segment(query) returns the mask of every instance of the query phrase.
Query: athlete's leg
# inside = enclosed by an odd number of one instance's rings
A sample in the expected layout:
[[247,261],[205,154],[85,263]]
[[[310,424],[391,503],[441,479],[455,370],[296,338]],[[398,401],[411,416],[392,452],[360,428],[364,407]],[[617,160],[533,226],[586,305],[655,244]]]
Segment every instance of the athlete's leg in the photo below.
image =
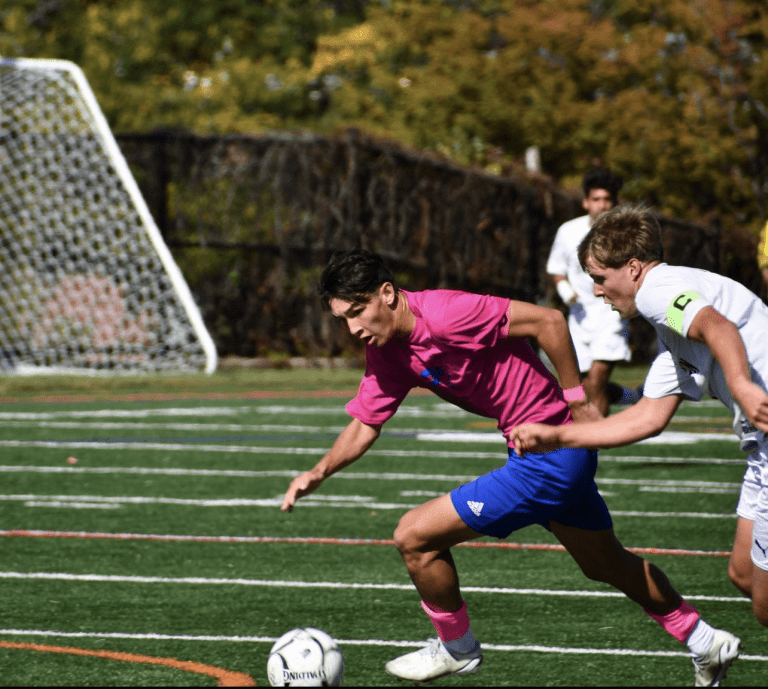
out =
[[432,622],[439,638],[429,643],[426,647],[391,660],[385,666],[386,672],[400,679],[422,682],[453,674],[470,674],[476,672],[482,661],[482,650],[472,631],[465,604],[460,594],[458,574],[449,549],[458,543],[476,538],[482,535],[467,526],[454,508],[450,495],[445,495],[410,511],[402,517],[394,534],[395,543],[405,563],[414,584],[422,599],[422,606]]
[[754,567],[752,580],[753,590],[753,595],[752,599],[753,605],[753,610],[756,620],[762,625],[768,627],[768,572],[757,567]]
[[690,649],[694,665],[696,686],[717,686],[741,651],[741,641],[725,630],[715,629],[702,619],[694,607],[685,602],[658,567],[626,550],[618,540],[612,530],[590,531],[550,521],[550,528],[589,578],[611,584],[640,605],[667,632]]
[[395,544],[403,559],[412,580],[423,601],[430,607],[445,611],[457,611],[462,605],[457,571],[449,549],[456,544],[483,536],[467,526],[458,514],[448,494],[428,502],[408,512],[402,517],[394,534]]
[[768,491],[763,487],[758,513],[753,526],[751,556],[753,565],[752,574],[752,604],[755,617],[761,625],[768,627],[768,517],[766,507]]
[[665,615],[680,607],[682,599],[661,570],[650,562],[626,550],[616,537],[613,529],[593,531],[565,525],[550,520],[550,529],[574,559],[585,575],[590,579],[607,583],[618,589],[649,612],[658,615]]
[[736,588],[747,597],[752,598],[752,578],[754,567],[751,557],[752,537],[754,521],[739,516],[734,539],[734,543],[728,568],[728,576]]
[[610,401],[608,390],[608,385],[610,376],[614,367],[615,362],[609,361],[600,361],[594,360],[583,380],[585,390],[594,404],[603,415],[607,416],[609,411]]

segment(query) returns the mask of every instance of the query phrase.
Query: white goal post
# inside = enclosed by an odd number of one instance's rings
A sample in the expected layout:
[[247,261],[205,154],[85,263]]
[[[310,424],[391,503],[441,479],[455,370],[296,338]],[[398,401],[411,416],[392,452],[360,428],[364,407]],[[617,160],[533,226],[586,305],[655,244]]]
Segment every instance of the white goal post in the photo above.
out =
[[0,59],[0,373],[53,372],[214,372],[217,362],[216,349],[183,276],[167,248],[81,69],[67,60]]

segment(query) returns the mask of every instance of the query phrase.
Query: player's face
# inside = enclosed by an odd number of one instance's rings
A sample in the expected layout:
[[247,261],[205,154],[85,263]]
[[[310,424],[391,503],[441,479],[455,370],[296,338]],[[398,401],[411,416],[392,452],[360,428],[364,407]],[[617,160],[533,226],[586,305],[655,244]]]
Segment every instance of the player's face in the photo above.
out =
[[351,302],[336,298],[330,300],[329,305],[334,317],[345,320],[352,335],[361,339],[367,344],[382,347],[395,334],[396,324],[395,310],[394,306],[397,302],[395,292],[391,283],[385,283],[378,291],[372,295],[369,301],[364,304]]
[[592,223],[602,213],[612,209],[614,205],[614,199],[610,192],[604,189],[591,189],[589,193],[582,203],[583,207],[587,212]]
[[632,318],[638,315],[635,298],[638,285],[634,278],[637,268],[632,261],[619,268],[609,268],[602,266],[595,261],[592,256],[588,255],[586,261],[587,272],[594,281],[594,294],[599,297],[603,297],[604,302],[610,304],[613,310],[618,312],[622,318]]

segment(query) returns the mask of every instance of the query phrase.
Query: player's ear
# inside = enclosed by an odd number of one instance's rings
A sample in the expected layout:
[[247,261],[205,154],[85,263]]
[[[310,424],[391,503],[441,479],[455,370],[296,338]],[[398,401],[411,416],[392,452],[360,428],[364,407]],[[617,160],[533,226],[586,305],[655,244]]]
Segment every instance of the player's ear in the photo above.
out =
[[631,258],[628,263],[629,274],[632,279],[637,279],[642,271],[643,265],[641,261],[636,258]]
[[379,289],[379,295],[384,303],[391,307],[395,304],[396,300],[396,292],[391,282],[384,282]]

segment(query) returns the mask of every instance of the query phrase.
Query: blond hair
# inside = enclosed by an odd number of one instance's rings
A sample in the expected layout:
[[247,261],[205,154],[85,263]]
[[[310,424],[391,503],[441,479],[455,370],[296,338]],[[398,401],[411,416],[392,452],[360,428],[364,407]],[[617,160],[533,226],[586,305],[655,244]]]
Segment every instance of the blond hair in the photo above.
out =
[[657,261],[663,261],[664,253],[660,226],[657,220],[644,205],[625,204],[601,214],[595,221],[587,234],[579,245],[578,258],[583,268],[590,254],[595,262],[606,268],[619,268],[634,258],[646,263]]

